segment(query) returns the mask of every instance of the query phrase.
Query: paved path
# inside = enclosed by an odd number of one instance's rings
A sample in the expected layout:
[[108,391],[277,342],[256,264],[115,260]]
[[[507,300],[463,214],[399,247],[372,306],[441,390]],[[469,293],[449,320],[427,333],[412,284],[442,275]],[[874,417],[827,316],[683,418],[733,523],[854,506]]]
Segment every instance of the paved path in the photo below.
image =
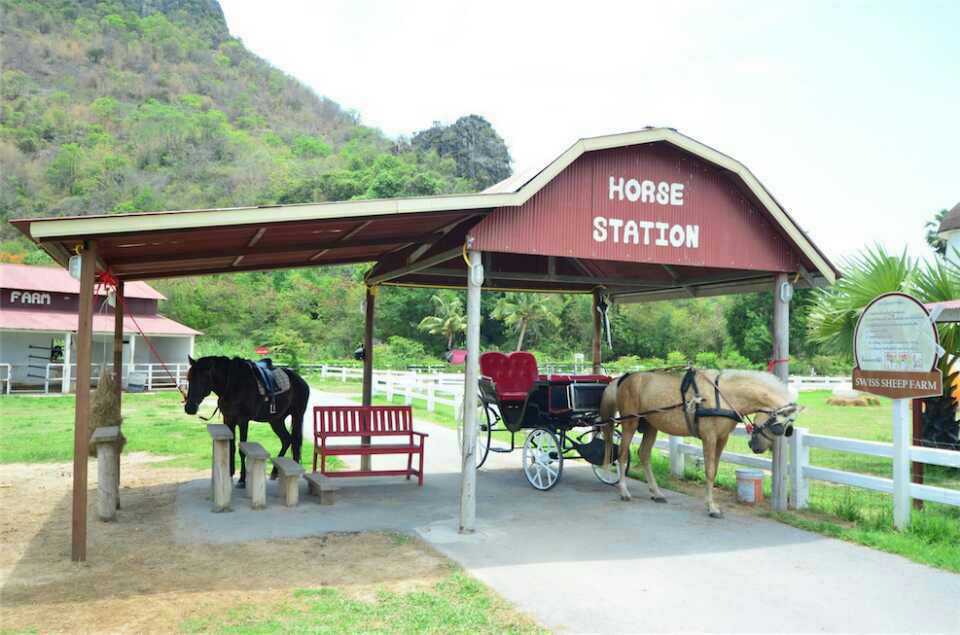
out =
[[[313,535],[329,531],[384,530],[413,531],[552,630],[582,632],[960,632],[960,577],[884,553],[817,535],[729,509],[723,521],[707,518],[700,499],[669,492],[667,505],[650,502],[641,483],[633,483],[634,502],[619,502],[615,490],[598,482],[588,467],[570,462],[565,467],[561,483],[550,492],[537,492],[527,484],[520,470],[520,454],[494,456],[478,475],[478,532],[464,537],[456,532],[459,477],[459,460],[454,431],[418,421],[417,428],[431,434],[427,442],[427,476],[424,488],[402,479],[345,479],[336,504],[329,508],[304,501],[297,509],[281,508],[271,482],[267,511],[250,512],[241,498],[233,514],[210,514],[207,480],[185,484],[177,494],[177,539],[189,542],[232,542],[265,538]],[[314,399],[330,404],[343,400],[319,393]],[[375,466],[389,459],[374,456]]]

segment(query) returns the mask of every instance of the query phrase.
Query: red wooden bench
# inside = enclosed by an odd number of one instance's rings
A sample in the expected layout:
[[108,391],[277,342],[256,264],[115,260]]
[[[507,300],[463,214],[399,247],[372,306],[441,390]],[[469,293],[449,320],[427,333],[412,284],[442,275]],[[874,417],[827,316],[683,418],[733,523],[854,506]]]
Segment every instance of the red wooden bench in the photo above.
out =
[[[314,411],[314,441],[313,472],[317,471],[318,456],[322,475],[330,477],[386,476],[418,476],[418,486],[423,485],[424,444],[427,434],[413,430],[411,406],[315,406]],[[327,471],[326,457],[351,455],[358,456],[387,455],[385,454],[407,454],[407,468],[398,470],[344,471]],[[402,442],[383,444],[366,443],[329,445],[328,439],[344,438],[371,437],[371,441],[377,437],[406,437]],[[419,455],[419,469],[413,469],[413,455]],[[419,442],[415,442],[414,436],[419,437]]]

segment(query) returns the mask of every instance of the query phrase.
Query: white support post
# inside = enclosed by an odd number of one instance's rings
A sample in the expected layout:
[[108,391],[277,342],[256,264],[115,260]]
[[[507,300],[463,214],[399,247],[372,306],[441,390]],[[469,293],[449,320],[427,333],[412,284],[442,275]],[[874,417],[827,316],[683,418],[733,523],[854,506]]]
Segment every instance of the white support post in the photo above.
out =
[[50,373],[52,364],[47,363],[45,367],[45,374],[44,391],[45,395],[49,393]]
[[426,406],[428,412],[435,412],[436,398],[435,392],[436,388],[436,383],[429,383],[426,388]]
[[912,442],[912,423],[910,399],[894,399],[893,404],[893,510],[894,524],[897,529],[903,530],[909,527],[911,518],[911,499],[910,495],[911,473],[911,463],[910,454]]
[[808,482],[804,474],[804,469],[809,463],[809,447],[805,442],[805,438],[808,432],[806,428],[795,427],[793,435],[790,439],[790,477],[791,484],[789,505],[791,509],[804,509],[808,507],[809,491]]
[[153,385],[152,387],[153,375],[153,363],[147,363],[147,391],[152,391]]
[[404,405],[412,405],[413,397],[413,392],[414,388],[409,383],[405,383],[403,389],[404,401]]
[[478,397],[479,385],[480,319],[481,290],[483,282],[483,271],[480,252],[471,250],[469,254],[469,263],[467,295],[467,330],[466,334],[467,352],[465,371],[463,406],[462,464],[460,490],[460,508],[459,531],[463,533],[472,533],[475,527],[476,507],[476,459],[475,455],[477,431]]
[[61,392],[64,394],[69,394],[71,383],[71,374],[70,370],[71,362],[72,336],[72,332],[67,332],[64,334],[63,367],[61,381]]
[[681,451],[680,446],[682,441],[682,437],[669,435],[669,460],[671,473],[674,477],[683,479],[684,475],[684,456]]
[[[787,274],[783,273],[777,275],[773,291],[774,310],[773,329],[773,347],[772,354],[774,374],[787,385],[789,381],[789,365],[787,360],[789,356],[789,302],[792,291],[790,287]],[[782,436],[776,436],[773,442],[771,502],[772,509],[779,512],[787,510],[787,473],[788,469],[786,439]]]
[[321,365],[320,372],[320,376],[322,380],[327,378],[327,367],[324,363],[324,365]]
[[393,403],[394,391],[394,387],[392,375],[386,373],[385,377],[386,389],[386,398],[389,403]]
[[340,378],[342,383],[345,383],[347,379],[347,371],[346,367],[341,367],[340,372]]

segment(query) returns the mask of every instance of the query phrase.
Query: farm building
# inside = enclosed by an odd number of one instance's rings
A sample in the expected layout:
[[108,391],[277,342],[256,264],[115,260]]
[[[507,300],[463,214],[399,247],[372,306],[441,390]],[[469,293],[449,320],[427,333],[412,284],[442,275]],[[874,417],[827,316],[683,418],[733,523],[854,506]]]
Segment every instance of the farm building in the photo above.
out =
[[[75,388],[76,345],[74,335],[78,327],[79,293],[81,284],[64,269],[16,264],[0,264],[0,379],[4,391],[44,391],[69,392]],[[193,350],[194,337],[200,332],[158,314],[158,302],[165,297],[144,282],[131,282],[126,286],[123,328],[123,386],[142,387],[172,386],[175,380],[162,368],[164,363],[175,377],[179,363],[181,376],[186,371],[187,357]],[[92,363],[92,380],[96,382],[103,364],[113,365],[114,310],[108,301],[104,290],[96,289],[94,305]],[[140,332],[150,338],[148,343]]]

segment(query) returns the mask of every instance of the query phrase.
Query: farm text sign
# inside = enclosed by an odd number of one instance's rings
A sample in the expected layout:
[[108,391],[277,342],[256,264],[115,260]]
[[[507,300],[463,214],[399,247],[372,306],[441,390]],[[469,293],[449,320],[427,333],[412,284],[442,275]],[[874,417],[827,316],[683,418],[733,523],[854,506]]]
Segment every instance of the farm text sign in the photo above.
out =
[[942,376],[936,365],[940,350],[936,327],[923,305],[912,297],[901,293],[888,293],[875,298],[864,310],[857,324],[854,337],[854,348],[856,367],[853,372],[853,389],[900,399],[928,397],[942,395]]

